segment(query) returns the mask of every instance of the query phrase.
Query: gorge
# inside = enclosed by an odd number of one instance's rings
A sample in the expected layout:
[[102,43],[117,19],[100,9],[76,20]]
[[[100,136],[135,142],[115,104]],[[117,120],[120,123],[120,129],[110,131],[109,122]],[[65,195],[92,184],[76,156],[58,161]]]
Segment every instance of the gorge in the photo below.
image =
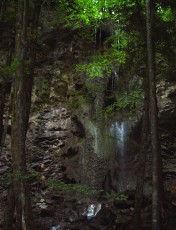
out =
[[[0,16],[3,32],[0,38],[0,51],[1,55],[0,72],[0,165],[0,228],[8,230],[12,229],[21,230],[63,230],[70,229],[87,230],[91,229],[147,230],[157,230],[152,227],[152,188],[153,163],[151,143],[151,126],[149,130],[147,142],[144,183],[141,213],[141,224],[137,229],[133,227],[137,178],[140,168],[140,160],[144,111],[146,83],[147,73],[146,43],[145,20],[145,6],[143,1],[120,1],[119,5],[113,1],[89,1],[41,1],[41,9],[39,21],[37,26],[38,38],[35,48],[36,54],[31,104],[25,148],[25,154],[27,169],[27,174],[14,173],[13,132],[13,114],[11,111],[17,103],[14,99],[14,79],[18,72],[20,64],[15,58],[15,35],[11,33],[12,29],[16,31],[14,23],[16,9],[11,1],[0,3]],[[170,230],[175,230],[176,218],[176,120],[175,39],[175,24],[174,17],[176,13],[175,5],[170,2],[156,1],[156,20],[154,36],[156,41],[156,93],[158,104],[158,132],[160,139],[162,163],[162,181],[164,189],[162,200],[162,221],[163,229]],[[18,229],[17,209],[12,215],[12,228],[4,227],[6,213],[5,208],[10,206],[16,198],[11,199],[9,190],[17,180],[27,181],[31,192],[31,201],[35,226]],[[35,4],[30,4],[29,11],[28,31],[31,27],[33,8]],[[30,57],[24,60],[24,75],[28,76]],[[27,31],[29,44],[34,37]],[[31,55],[32,45],[24,51]],[[5,63],[11,53],[11,64]],[[12,17],[7,16],[7,12],[13,12]],[[12,93],[9,92],[12,84]],[[25,90],[24,97],[28,96]],[[18,125],[17,130],[22,126]]]

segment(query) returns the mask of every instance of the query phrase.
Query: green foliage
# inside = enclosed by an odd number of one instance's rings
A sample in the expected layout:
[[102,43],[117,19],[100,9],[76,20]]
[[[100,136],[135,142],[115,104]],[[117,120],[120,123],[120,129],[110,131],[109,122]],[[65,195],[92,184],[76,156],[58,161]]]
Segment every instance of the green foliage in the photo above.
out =
[[[113,194],[105,193],[104,190],[100,190],[88,188],[87,186],[80,184],[67,184],[62,181],[59,181],[55,179],[48,179],[46,183],[47,186],[52,189],[57,189],[61,190],[66,196],[69,192],[70,195],[77,194],[78,196],[91,197],[102,196],[106,199],[111,200],[126,200],[128,197],[122,194]],[[9,185],[11,184],[13,180],[23,180],[36,179],[38,180],[40,176],[39,173],[30,173],[23,175],[22,174],[17,172],[16,174],[7,174],[5,178],[0,180],[0,185]]]
[[26,180],[39,177],[39,174],[37,173],[30,173],[23,175],[19,172],[15,173],[17,174],[13,174],[14,179],[16,180],[17,178],[17,180],[20,179],[28,179]]
[[1,178],[0,181],[0,185],[10,185],[12,182],[12,175],[10,174],[7,175],[3,177],[5,178]]
[[106,199],[111,200],[126,200],[128,197],[122,194],[110,194],[103,191],[105,190],[100,190],[88,188],[87,186],[80,184],[67,184],[62,181],[59,181],[55,179],[49,179],[47,182],[47,184],[50,188],[55,189],[59,189],[65,193],[69,193],[72,195],[73,193],[77,193],[79,196],[79,194],[83,196],[90,197],[94,196],[93,197],[101,195],[102,196]]
[[100,84],[94,84],[96,83],[89,81],[91,82],[85,83],[85,87],[84,85],[85,89],[85,90],[90,91],[92,93],[104,90],[104,86]]
[[0,185],[8,185],[12,184],[13,180],[19,180],[19,179],[23,180],[27,180],[37,178],[39,178],[39,173],[34,173],[36,172],[30,173],[26,173],[28,174],[23,175],[19,172],[18,172],[14,174],[10,173],[4,176],[4,178],[0,180]]
[[[61,190],[66,196],[68,193],[72,196],[73,194],[77,194],[78,196],[91,197],[101,196],[108,200],[126,200],[128,197],[126,195],[122,194],[110,194],[108,193],[103,190],[92,189],[87,187],[86,185],[78,184],[67,184],[62,181],[59,181],[55,179],[49,179],[46,181],[46,185],[50,188],[53,189],[57,189]],[[20,174],[22,173],[17,172],[16,174],[9,174],[5,176],[5,178],[0,180],[0,185],[9,185],[11,184],[13,180],[22,180],[37,179],[37,181],[40,177],[40,174],[38,173],[28,173],[24,175]]]
[[105,76],[110,76],[114,68],[118,68],[119,65],[125,62],[126,58],[126,54],[125,49],[128,43],[127,35],[126,34],[121,32],[122,33],[117,33],[113,35],[106,41],[105,46],[109,46],[102,54],[100,53],[91,57],[89,62],[85,64],[78,64],[76,67],[76,71],[79,72],[85,73],[86,75],[89,79],[93,79],[98,77],[102,78]]
[[39,124],[43,123],[43,119],[37,118],[36,117],[35,122],[36,124],[41,125]]
[[94,23],[98,20],[102,19],[102,12],[101,7],[102,9],[102,3],[101,1],[87,0],[75,0],[71,5],[65,0],[59,0],[58,2],[66,8],[67,8],[68,13],[66,18],[67,24],[69,27],[70,25],[73,26],[75,28],[80,28],[86,25],[92,25],[92,23]]
[[77,109],[81,107],[83,105],[87,104],[87,103],[89,99],[89,93],[86,93],[84,90],[83,88],[83,90],[75,91],[69,96],[71,96],[71,100],[69,102],[69,106],[73,109]]
[[57,2],[65,8],[67,9],[67,18],[66,16],[67,25],[76,28],[83,28],[84,26],[88,26],[93,25],[97,27],[105,21],[112,21],[117,22],[121,17],[121,11],[123,11],[123,8],[129,8],[133,7],[136,3],[132,0],[125,0],[127,1],[121,0],[105,0],[107,1],[101,0],[76,0],[71,3],[67,3],[69,2],[65,0],[58,0]]
[[82,105],[86,104],[86,98],[82,95],[75,97],[71,100],[69,104],[71,108],[76,109],[80,108]]
[[44,1],[44,6],[41,11],[41,15],[40,19],[42,23],[42,32],[47,33],[51,31],[55,28],[60,26],[64,24],[65,26],[66,22],[67,8],[67,4],[64,4],[57,0],[56,1],[56,7],[52,7],[50,6],[54,3],[53,2],[52,0],[48,0]]
[[103,78],[105,74],[109,76],[110,76],[111,72],[111,69],[109,61],[106,56],[101,56],[101,55],[99,56],[95,56],[91,58],[93,60],[89,63],[85,64],[80,64],[76,66],[76,71],[78,72],[82,72],[86,74],[86,75],[89,79],[93,79],[97,77]]
[[1,17],[6,24],[7,25],[11,23],[14,23],[16,16],[16,5],[15,1],[7,0],[5,1],[7,2],[2,5],[5,5],[6,3],[6,9],[5,11],[1,11],[0,14]]
[[106,193],[105,196],[106,199],[109,200],[127,200],[128,198],[128,196],[123,194],[118,195],[116,194],[112,194]]
[[99,193],[103,191],[101,190],[89,189],[87,186],[79,184],[67,184],[61,181],[58,181],[54,179],[51,179],[47,181],[47,184],[50,188],[55,189],[60,189],[64,192],[68,192],[72,193],[74,192],[78,192],[85,195],[86,196],[91,196],[101,194]]
[[48,98],[50,94],[51,81],[52,80],[47,78],[43,76],[40,76],[40,75],[36,78],[35,79],[35,87],[36,85],[35,94],[37,95],[39,102],[43,101],[44,102],[48,101]]
[[141,82],[139,82],[133,81],[129,83],[129,89],[120,94],[119,95],[114,103],[111,104],[104,109],[104,112],[107,117],[110,113],[112,115],[118,111],[123,111],[124,109],[127,113],[128,110],[130,113],[134,113],[137,105],[141,103],[143,98],[143,91],[142,87]]
[[171,8],[172,7],[168,7],[164,8],[158,5],[157,9],[157,13],[161,19],[165,22],[169,22],[175,20],[175,15],[176,11],[175,13]]
[[19,67],[20,63],[21,62],[17,59],[14,59],[10,66],[3,66],[1,63],[0,68],[0,73],[4,75],[10,75],[14,74],[18,67]]

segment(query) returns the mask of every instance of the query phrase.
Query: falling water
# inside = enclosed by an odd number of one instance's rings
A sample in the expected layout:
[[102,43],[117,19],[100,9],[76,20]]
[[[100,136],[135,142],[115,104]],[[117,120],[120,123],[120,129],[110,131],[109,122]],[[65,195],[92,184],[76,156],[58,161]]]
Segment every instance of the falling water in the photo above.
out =
[[116,87],[117,83],[119,77],[116,69],[114,71],[113,69],[112,79],[111,88],[114,89]]
[[125,146],[125,131],[126,131],[124,122],[120,123],[116,123],[116,128],[119,136],[118,147],[119,151],[118,158],[119,165],[117,166],[119,167],[118,172],[118,189],[120,193],[122,191],[124,186],[125,186],[123,180],[125,172],[126,165],[125,158],[126,151]]
[[130,126],[127,121],[115,121],[110,125],[109,130],[109,135],[107,139],[107,147],[108,145],[107,153],[106,157],[109,162],[109,170],[107,176],[108,184],[114,191],[118,192],[122,192],[128,189],[128,179],[127,172],[128,174],[127,165],[127,147],[126,149],[128,135]]
[[[124,122],[118,123],[117,121],[115,124],[115,127],[117,131],[117,135],[119,142],[119,144],[124,146],[124,144],[125,138],[124,140],[125,135]],[[122,151],[121,153],[123,154],[125,152]]]
[[120,154],[123,155],[124,155],[124,152],[125,148],[124,150],[125,138],[125,123],[123,122],[116,122],[112,124],[110,128],[110,137],[114,139],[116,143],[116,144],[114,143],[116,148],[118,147],[120,151]]
[[94,218],[101,209],[101,205],[102,206],[99,202],[98,204],[92,204],[88,206],[87,213],[86,214],[88,219],[90,219]]

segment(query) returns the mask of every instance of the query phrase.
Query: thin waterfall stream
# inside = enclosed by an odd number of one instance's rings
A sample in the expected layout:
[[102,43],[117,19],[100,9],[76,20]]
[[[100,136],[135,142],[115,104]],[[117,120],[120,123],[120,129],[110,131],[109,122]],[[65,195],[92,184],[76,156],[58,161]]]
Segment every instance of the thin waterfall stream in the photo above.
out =
[[105,158],[107,159],[108,163],[108,171],[105,180],[105,189],[110,192],[112,191],[120,193],[125,191],[129,189],[130,187],[131,182],[130,175],[130,170],[131,165],[129,163],[130,155],[129,157],[128,150],[129,136],[131,129],[132,124],[128,121],[121,121],[115,120],[110,124],[108,129],[108,133],[106,136],[106,149]]

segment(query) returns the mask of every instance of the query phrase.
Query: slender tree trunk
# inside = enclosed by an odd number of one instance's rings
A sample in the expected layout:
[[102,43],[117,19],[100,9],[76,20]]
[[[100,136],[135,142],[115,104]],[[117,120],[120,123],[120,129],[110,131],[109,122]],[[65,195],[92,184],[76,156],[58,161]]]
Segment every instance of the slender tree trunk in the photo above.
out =
[[0,147],[1,145],[3,130],[3,118],[4,112],[5,98],[4,86],[4,82],[3,80],[0,84]]
[[[10,94],[11,88],[9,91],[10,85],[10,83],[8,79],[6,79],[6,76],[1,76],[0,87],[0,156],[2,153],[2,149],[5,142],[5,137],[6,135],[4,126],[6,125],[2,123],[4,122],[3,121],[5,104],[8,94]],[[12,58],[12,51],[11,40],[9,43],[9,50],[7,56],[6,66],[10,66]],[[9,107],[10,105],[10,96],[9,98]],[[8,117],[8,112],[7,115]],[[6,119],[8,118],[7,116]]]
[[[29,39],[29,46],[27,46],[27,27],[28,0],[18,0],[18,7],[16,27],[16,45],[15,49],[16,53],[15,57],[19,61],[19,65],[16,72],[14,82],[13,88],[12,117],[12,154],[13,176],[13,187],[15,203],[16,228],[19,230],[35,230],[34,226],[31,203],[30,190],[28,181],[26,161],[25,145],[28,123],[31,101],[31,97],[33,78],[34,66],[35,60],[37,32],[37,28],[41,4],[42,4],[42,0],[34,0],[35,5],[32,23],[31,33]],[[29,47],[29,53],[27,56],[27,47]]]
[[14,192],[13,188],[13,184],[12,184],[9,189],[8,195],[8,199],[7,202],[8,208],[6,208],[4,216],[4,219],[3,230],[8,230],[12,229],[12,226],[14,217],[15,203]]
[[29,74],[26,80],[26,87],[28,87],[28,91],[26,91],[26,100],[27,100],[29,104],[27,113],[29,114],[31,105],[31,98],[32,90],[34,75],[35,62],[36,58],[37,39],[38,31],[37,33],[38,26],[38,22],[40,14],[42,4],[43,0],[34,0],[34,8],[32,21],[30,31],[30,33],[29,38],[30,36],[29,43],[29,56],[28,54],[29,59],[29,63],[28,70]]
[[0,3],[0,43],[2,40],[4,29],[4,12],[6,9],[6,7],[4,7],[5,3],[6,2],[2,0]]
[[144,100],[144,106],[142,122],[142,134],[140,150],[139,159],[139,164],[137,180],[136,192],[135,199],[134,218],[134,224],[133,229],[136,230],[140,230],[141,228],[141,211],[143,199],[143,191],[145,175],[146,155],[146,153],[148,148],[148,144],[149,124],[149,91],[148,78],[145,78],[144,81],[144,89],[145,93]]
[[[0,101],[0,103],[2,103],[0,111],[1,115],[0,117],[0,121],[1,125],[0,126],[2,125],[2,127],[0,127],[0,157],[3,153],[3,146],[4,148],[7,133],[9,121],[9,117],[11,110],[10,112],[11,100],[11,93],[9,94],[9,98],[7,97],[8,95],[7,90],[5,90],[4,95],[3,100]],[[4,84],[4,88],[3,89],[7,88],[6,87],[6,84]],[[4,108],[6,107],[6,113],[4,112]],[[7,100],[9,101],[5,103],[6,100]],[[3,118],[4,116],[5,115],[5,119]]]
[[151,133],[152,155],[153,156],[152,163],[152,185],[153,189],[152,194],[152,230],[160,230],[162,229],[161,218],[161,212],[162,186],[162,166],[160,146],[159,140],[158,129],[158,113],[157,104],[156,91],[155,68],[154,46],[153,33],[153,25],[154,5],[154,1],[150,0],[146,0],[146,21],[147,39],[147,43],[148,65],[149,84],[150,94],[150,125]]
[[[8,230],[12,228],[13,217],[16,216],[16,229],[21,230],[35,230],[33,219],[31,203],[30,191],[29,184],[27,178],[26,154],[25,153],[25,144],[29,115],[31,103],[31,97],[33,81],[34,68],[36,52],[37,32],[38,21],[41,7],[42,3],[42,0],[34,0],[34,5],[33,18],[32,18],[30,34],[27,35],[27,24],[28,0],[18,0],[18,7],[16,27],[16,44],[15,51],[16,53],[15,58],[19,61],[19,65],[16,72],[14,81],[13,85],[12,96],[12,153],[13,175],[13,183],[9,190],[9,200],[7,209],[5,213],[5,218],[3,228],[4,230]],[[29,35],[29,40],[27,45],[27,39]],[[27,48],[29,52],[27,54]]]
[[25,63],[27,59],[27,26],[28,0],[18,0],[18,8],[16,26],[16,45],[15,50],[16,54],[15,56],[19,63],[15,76],[13,90],[12,116],[12,164],[13,168],[14,190],[15,203],[16,221],[16,226],[18,230],[33,230],[34,228],[29,188],[28,182],[26,178],[27,176],[26,158],[25,149],[25,143],[27,128],[28,120],[28,116],[27,111],[28,103],[25,99],[26,90],[26,82]]

